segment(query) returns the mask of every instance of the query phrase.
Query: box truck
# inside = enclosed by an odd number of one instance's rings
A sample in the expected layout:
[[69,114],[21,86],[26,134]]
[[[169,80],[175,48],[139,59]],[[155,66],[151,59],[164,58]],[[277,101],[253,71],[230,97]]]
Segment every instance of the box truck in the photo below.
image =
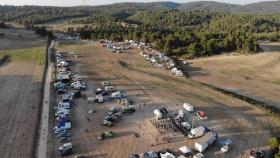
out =
[[195,150],[199,151],[201,153],[205,151],[209,145],[211,145],[217,138],[217,134],[214,132],[209,132],[205,134],[200,140],[195,143]]

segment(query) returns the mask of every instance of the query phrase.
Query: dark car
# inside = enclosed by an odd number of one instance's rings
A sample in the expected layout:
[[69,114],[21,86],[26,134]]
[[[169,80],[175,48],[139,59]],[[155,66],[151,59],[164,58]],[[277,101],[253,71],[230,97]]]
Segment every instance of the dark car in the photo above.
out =
[[128,158],[140,158],[140,155],[138,154],[131,154],[131,156],[130,154]]
[[258,151],[252,150],[250,151],[250,155],[251,157],[249,158],[264,158],[264,151]]

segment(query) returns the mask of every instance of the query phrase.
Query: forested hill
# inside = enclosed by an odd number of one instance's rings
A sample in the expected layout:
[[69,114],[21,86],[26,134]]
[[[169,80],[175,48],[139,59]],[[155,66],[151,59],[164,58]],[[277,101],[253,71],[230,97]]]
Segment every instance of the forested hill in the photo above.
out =
[[223,3],[212,1],[199,1],[197,2],[192,2],[181,4],[178,8],[178,9],[186,11],[203,10],[205,10],[217,12],[229,12],[236,8],[241,7],[243,6],[238,5]]
[[252,13],[279,13],[280,11],[280,2],[279,0],[277,1],[271,1],[255,3],[249,4],[244,6],[240,6],[232,9],[231,11],[233,12],[237,12]]
[[181,4],[166,1],[168,2],[163,2],[141,3],[118,3],[109,5],[95,6],[88,6],[66,7],[60,7],[38,6],[0,6],[0,20],[6,21],[10,21],[15,22],[21,24],[39,24],[62,19],[80,17],[85,17],[90,15],[101,14],[99,13],[109,14],[116,17],[121,18],[125,18],[132,15],[138,11],[149,10],[160,10],[173,9],[178,8]]
[[176,3],[168,1],[162,2],[138,3],[118,3],[109,5],[97,6],[88,6],[66,7],[59,7],[37,6],[0,6],[0,20],[8,21],[12,21],[17,23],[26,25],[33,24],[39,24],[62,19],[71,18],[92,16],[96,16],[97,14],[112,15],[112,17],[117,17],[117,19],[124,19],[140,11],[151,10],[149,11],[166,10],[171,10],[176,9],[184,11],[190,11],[199,10],[217,12],[226,12],[259,13],[280,13],[280,1],[272,1],[256,3],[245,5],[237,5],[217,2],[211,1],[204,1],[184,3]]
[[205,1],[203,2],[193,2],[181,4],[170,2],[136,3],[121,3],[109,5],[97,6],[57,7],[25,6],[20,7],[12,6],[0,6],[0,21],[9,22],[14,22],[26,25],[24,27],[46,32],[46,28],[41,28],[36,25],[61,19],[83,17],[83,18],[72,19],[67,22],[70,25],[78,24],[83,26],[75,30],[66,24],[67,29],[66,33],[79,33],[81,38],[97,40],[100,39],[109,39],[115,41],[122,41],[126,39],[132,39],[152,44],[154,48],[173,56],[180,56],[190,58],[201,56],[208,56],[225,52],[238,51],[242,53],[254,52],[258,52],[258,44],[257,40],[263,40],[280,41],[280,1],[258,3],[246,5],[235,5],[223,3]]
[[260,14],[269,13],[279,13],[280,11],[280,2],[279,0],[277,1],[270,1],[255,3],[244,5],[237,5],[225,3],[216,2],[212,1],[204,1],[192,2],[181,4],[178,8],[178,9],[187,11],[196,10],[205,10],[217,12],[217,11],[222,12],[230,12],[249,13],[256,13]]

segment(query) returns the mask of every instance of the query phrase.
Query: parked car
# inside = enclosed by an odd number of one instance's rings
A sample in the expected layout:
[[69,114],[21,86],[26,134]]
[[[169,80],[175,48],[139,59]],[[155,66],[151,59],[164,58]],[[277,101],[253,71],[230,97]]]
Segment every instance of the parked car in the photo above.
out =
[[63,137],[65,136],[59,138],[60,143],[65,143],[71,141],[71,137]]
[[105,119],[104,119],[102,124],[101,125],[109,127],[112,127],[113,126],[113,122],[109,121]]
[[123,107],[122,112],[122,113],[126,114],[130,114],[135,112],[136,110],[135,106],[131,105],[130,105]]
[[184,109],[185,109],[189,112],[191,113],[194,112],[194,108],[191,104],[187,103],[184,103],[183,105]]
[[230,139],[225,139],[227,140],[223,140],[220,142],[222,146],[221,148],[221,152],[226,153],[224,152],[228,152],[231,146],[232,142]]
[[64,133],[58,133],[57,136],[58,138],[65,137],[71,137],[71,134],[68,132]]
[[75,155],[74,158],[85,158],[87,157],[81,154],[78,155]]
[[197,153],[197,154],[192,157],[194,158],[204,158],[204,155],[201,153]]
[[60,146],[59,147],[59,151],[61,154],[63,156],[72,154],[72,143],[66,143]]
[[250,152],[250,158],[264,158],[264,151],[260,151],[252,150]]
[[206,120],[207,118],[206,113],[203,111],[199,111],[195,113],[196,116],[202,120]]

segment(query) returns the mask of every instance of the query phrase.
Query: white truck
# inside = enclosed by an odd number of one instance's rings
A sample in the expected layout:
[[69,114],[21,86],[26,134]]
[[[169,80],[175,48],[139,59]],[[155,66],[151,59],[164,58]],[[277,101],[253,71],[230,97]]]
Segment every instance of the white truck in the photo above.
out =
[[157,119],[158,120],[163,118],[163,115],[159,109],[157,109],[153,111],[154,115],[155,115],[155,119]]
[[187,103],[184,103],[183,106],[183,108],[187,110],[187,111],[191,113],[194,112],[194,108],[191,104]]
[[202,126],[199,126],[199,127],[191,129],[190,133],[188,134],[188,138],[191,138],[189,139],[200,137],[204,135],[206,131],[206,128]]
[[201,153],[205,151],[207,147],[213,143],[217,138],[217,134],[214,132],[209,132],[204,135],[206,136],[203,136],[200,140],[195,143],[195,150],[199,151]]

